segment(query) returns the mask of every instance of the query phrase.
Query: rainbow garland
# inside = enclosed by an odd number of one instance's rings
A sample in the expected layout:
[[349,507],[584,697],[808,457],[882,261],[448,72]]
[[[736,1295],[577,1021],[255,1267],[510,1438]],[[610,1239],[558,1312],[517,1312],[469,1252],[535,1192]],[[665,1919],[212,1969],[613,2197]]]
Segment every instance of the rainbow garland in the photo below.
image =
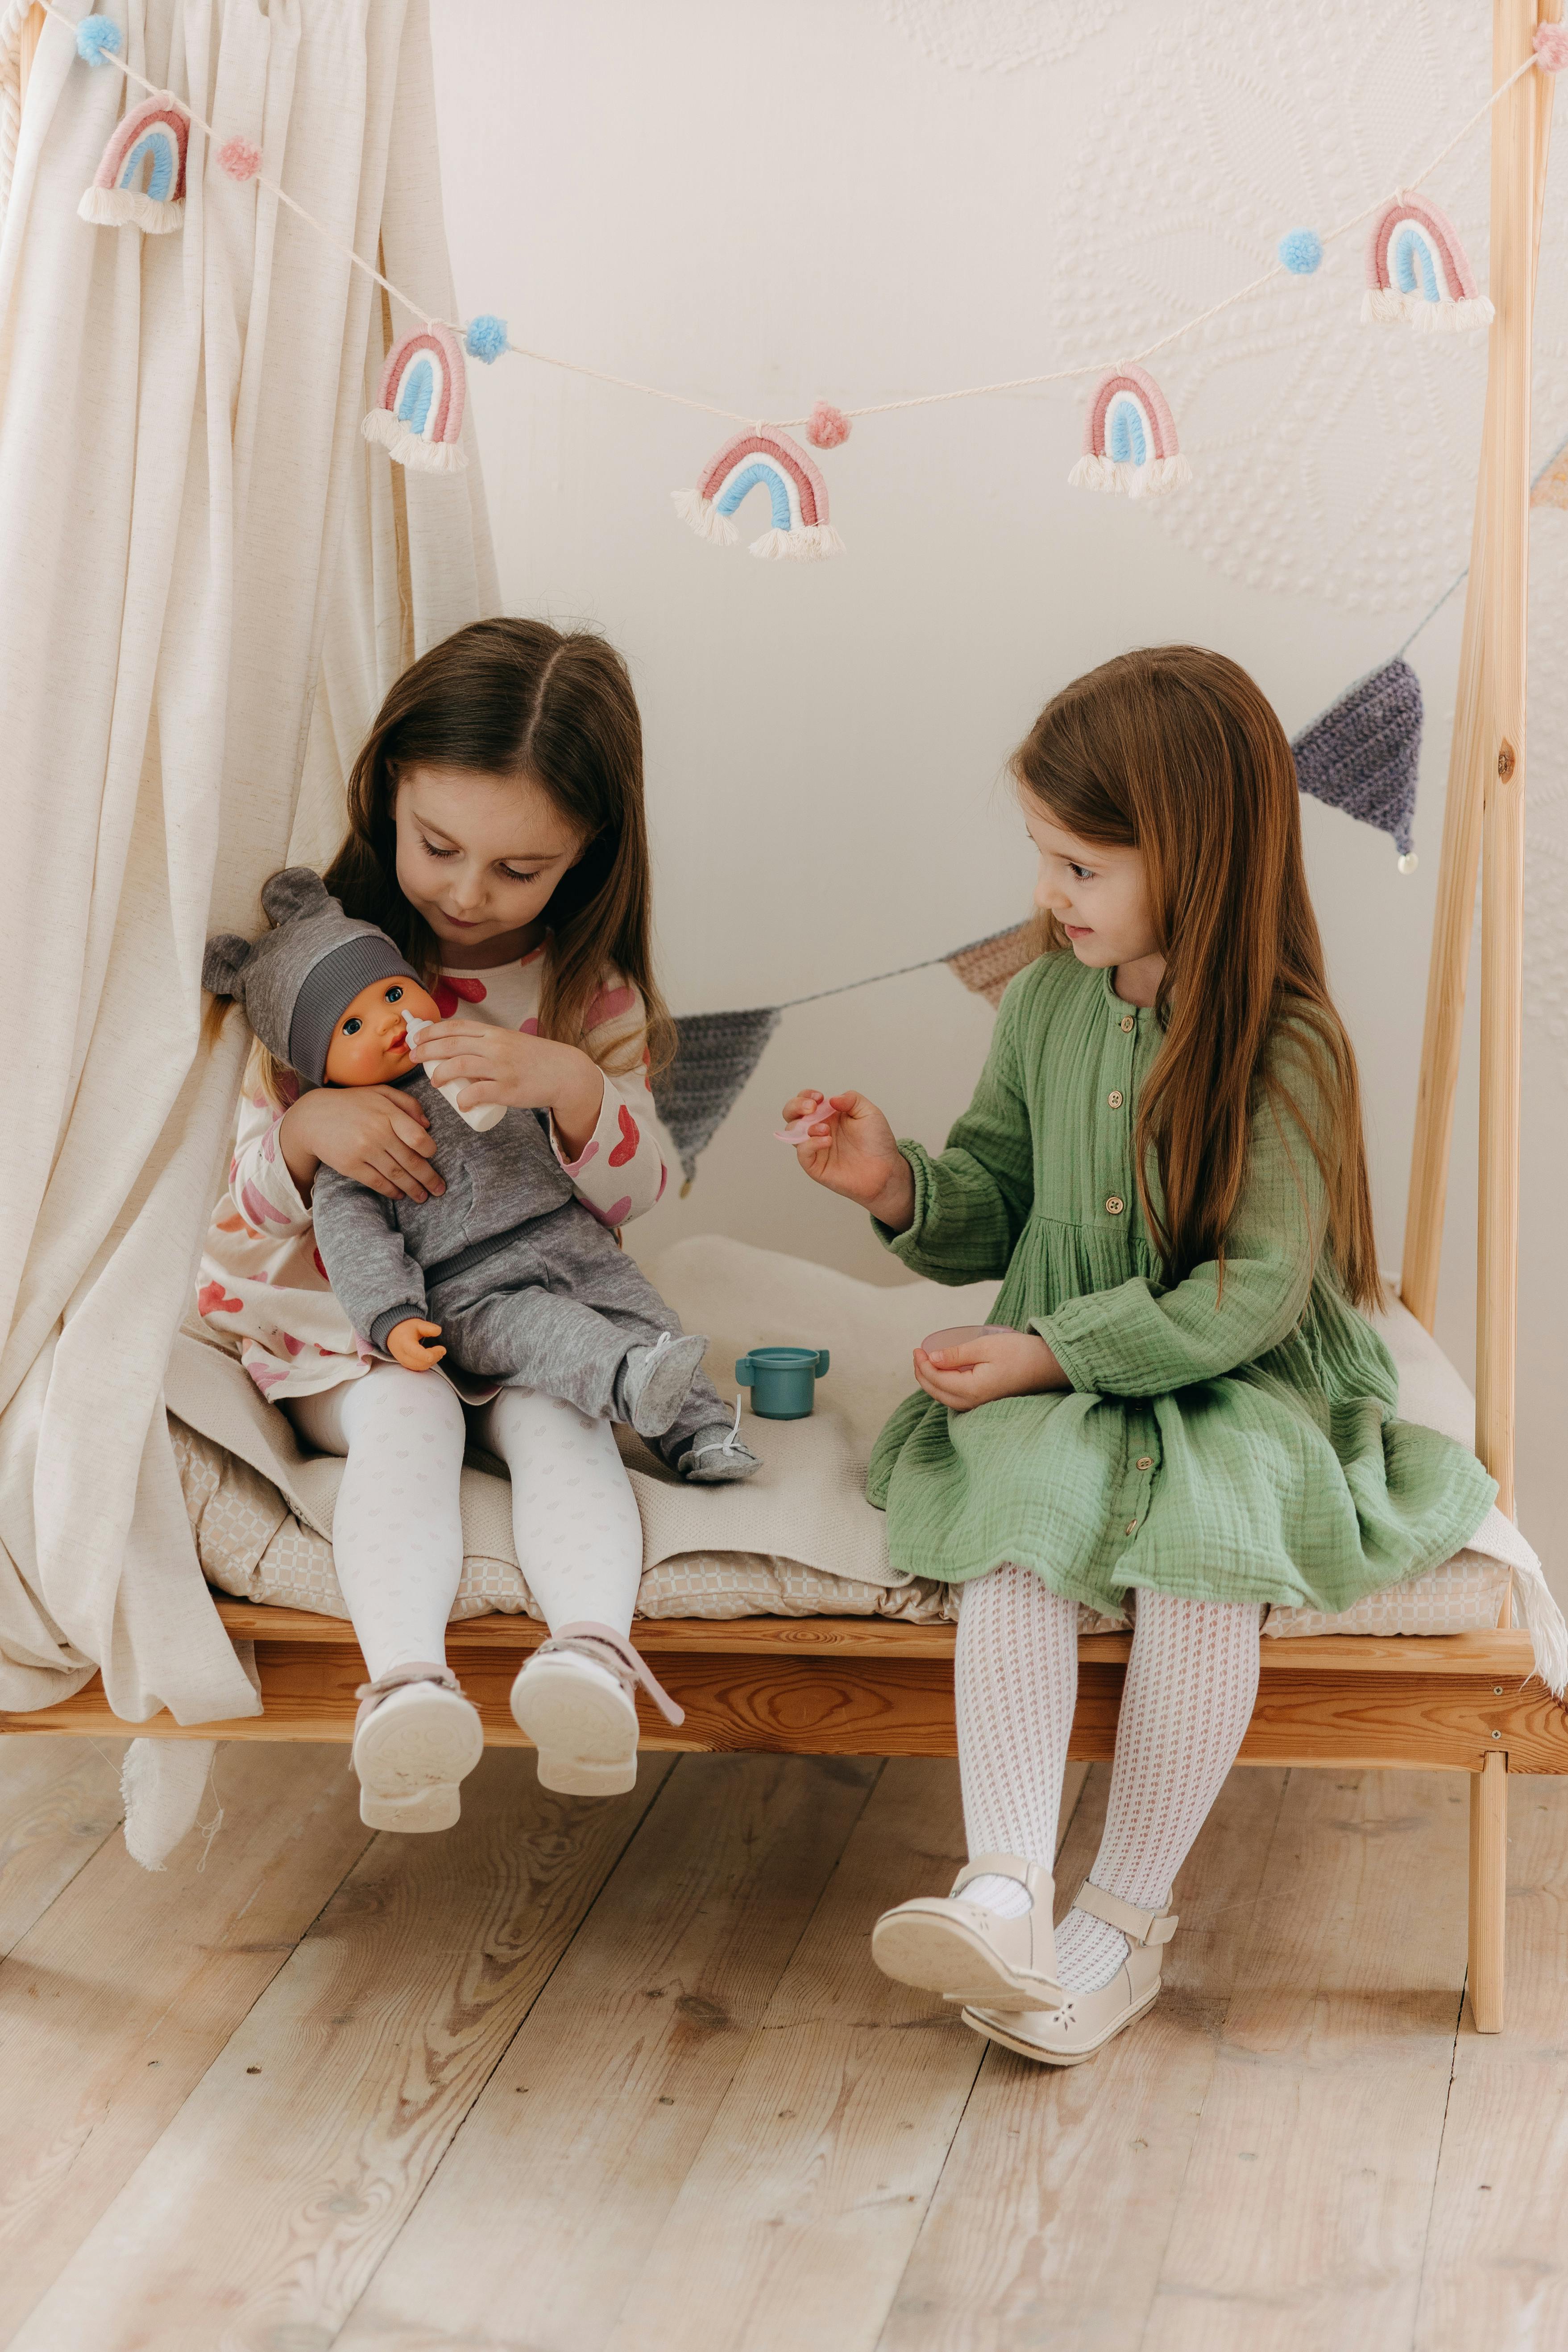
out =
[[[1484,331],[1493,318],[1452,222],[1416,189],[1526,72],[1568,67],[1568,27],[1539,25],[1531,51],[1408,187],[1323,232],[1300,227],[1280,237],[1275,261],[1262,275],[1165,334],[1135,359],[1106,368],[1068,368],[844,411],[818,403],[809,418],[770,423],[511,343],[504,320],[486,313],[461,329],[426,317],[388,353],[375,405],[363,422],[365,437],[413,469],[453,475],[467,464],[460,440],[466,401],[465,355],[488,363],[509,352],[720,416],[741,427],[709,461],[695,488],[672,493],[678,516],[710,545],[731,546],[739,537],[733,518],[753,489],[765,492],[770,521],[749,551],[763,560],[814,561],[843,551],[822,473],[787,429],[800,424],[813,447],[829,449],[848,438],[853,417],[1098,375],[1079,457],[1068,477],[1073,486],[1141,498],[1173,490],[1193,478],[1168,402],[1142,361],[1279,278],[1314,273],[1328,244],[1370,222],[1362,317],[1371,323],[1405,322],[1422,333]],[[261,170],[259,151],[240,136],[223,141],[186,101],[148,82],[118,56],[124,37],[112,18],[96,14],[74,20],[58,0],[39,0],[46,13],[70,28],[79,57],[90,66],[110,65],[148,94],[121,120],[78,210],[91,224],[166,235],[183,223],[191,131],[203,132],[221,169],[239,182],[253,180],[323,237],[327,229]],[[351,262],[418,319],[418,306],[356,253]]]

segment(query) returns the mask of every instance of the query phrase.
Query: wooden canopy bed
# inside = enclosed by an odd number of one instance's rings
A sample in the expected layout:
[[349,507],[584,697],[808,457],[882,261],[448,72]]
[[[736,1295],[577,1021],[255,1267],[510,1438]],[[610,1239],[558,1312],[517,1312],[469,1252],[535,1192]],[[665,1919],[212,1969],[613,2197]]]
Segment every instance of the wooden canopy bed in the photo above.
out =
[[[1524,75],[1494,109],[1491,131],[1490,293],[1495,310],[1427,996],[1401,1297],[1428,1330],[1434,1319],[1478,863],[1482,880],[1479,1203],[1476,1445],[1513,1512],[1521,1072],[1526,606],[1532,299],[1552,95],[1550,75]],[[1506,1603],[1495,1632],[1428,1637],[1337,1636],[1264,1643],[1259,1698],[1239,1760],[1268,1765],[1447,1769],[1471,1774],[1468,1992],[1477,2030],[1496,2032],[1503,2023],[1505,1857],[1510,1774],[1568,1772],[1568,1711],[1531,1675],[1531,1645]],[[871,1618],[644,1622],[637,1636],[687,1717],[678,1734],[647,1712],[645,1743],[654,1748],[889,1755],[955,1755],[952,1628]],[[220,1725],[125,1724],[111,1714],[97,1679],[71,1699],[32,1714],[0,1716],[0,1731],[348,1742],[362,1658],[343,1622],[295,1610],[219,1601],[220,1615],[237,1640],[254,1640],[265,1714]],[[451,1626],[448,1655],[496,1744],[522,1744],[506,1703],[510,1679],[544,1629],[515,1615],[488,1615]],[[1084,1639],[1072,1756],[1089,1760],[1110,1757],[1130,1637],[1122,1633]],[[1527,58],[1538,18],[1556,19],[1562,0],[1494,0],[1494,87]]]

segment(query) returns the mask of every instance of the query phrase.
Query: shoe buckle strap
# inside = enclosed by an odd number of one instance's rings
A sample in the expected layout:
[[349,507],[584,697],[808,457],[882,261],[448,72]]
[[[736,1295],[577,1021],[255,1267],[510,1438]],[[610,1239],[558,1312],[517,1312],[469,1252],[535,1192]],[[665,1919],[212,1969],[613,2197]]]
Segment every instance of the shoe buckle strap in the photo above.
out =
[[1086,1879],[1075,1895],[1072,1906],[1111,1926],[1133,1942],[1145,1946],[1163,1946],[1170,1941],[1179,1923],[1177,1915],[1171,1911],[1156,1912],[1142,1910]]
[[1018,1855],[987,1853],[972,1858],[959,1873],[952,1885],[950,1895],[956,1897],[968,1884],[983,1875],[999,1875],[1023,1884],[1037,1908],[1043,1906],[1044,1915],[1048,1920],[1054,1888],[1053,1877],[1038,1865]]
[[356,1731],[380,1703],[395,1689],[418,1683],[430,1683],[462,1696],[461,1686],[456,1675],[447,1664],[425,1660],[400,1663],[374,1679],[357,1686],[354,1696],[360,1702],[355,1723]]
[[575,1621],[559,1627],[535,1653],[536,1656],[565,1653],[579,1655],[616,1675],[628,1696],[640,1685],[672,1728],[685,1722],[684,1709],[670,1697],[626,1637],[600,1621]]

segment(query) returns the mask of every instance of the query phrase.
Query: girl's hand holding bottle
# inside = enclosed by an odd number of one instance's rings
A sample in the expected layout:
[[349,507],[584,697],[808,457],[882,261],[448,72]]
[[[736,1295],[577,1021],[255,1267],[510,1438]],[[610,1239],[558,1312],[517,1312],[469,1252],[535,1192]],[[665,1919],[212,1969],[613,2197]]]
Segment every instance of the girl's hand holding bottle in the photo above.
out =
[[854,1202],[894,1233],[905,1232],[913,1221],[915,1203],[914,1179],[908,1162],[900,1152],[890,1125],[879,1108],[856,1091],[827,1097],[810,1088],[794,1096],[783,1109],[785,1125],[804,1129],[794,1140],[800,1167],[813,1181]]
[[432,1083],[440,1087],[458,1080],[468,1081],[458,1105],[469,1111],[489,1102],[550,1112],[567,1158],[575,1160],[593,1137],[604,1100],[605,1074],[585,1052],[556,1041],[458,1016],[424,1030],[412,1047],[413,1059],[424,1066]]
[[308,1203],[317,1171],[321,1164],[387,1198],[421,1202],[445,1192],[445,1184],[431,1164],[436,1148],[423,1110],[395,1086],[384,1085],[363,1087],[320,1087],[308,1091],[285,1111],[279,1130],[279,1147],[300,1195]]

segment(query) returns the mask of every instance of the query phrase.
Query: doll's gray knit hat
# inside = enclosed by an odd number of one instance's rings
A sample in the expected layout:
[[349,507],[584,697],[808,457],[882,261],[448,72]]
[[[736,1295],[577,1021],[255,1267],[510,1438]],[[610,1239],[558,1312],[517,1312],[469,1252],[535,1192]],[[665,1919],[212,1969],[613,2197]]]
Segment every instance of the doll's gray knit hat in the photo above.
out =
[[279,1059],[313,1084],[322,1084],[327,1054],[338,1020],[359,992],[377,980],[400,975],[422,986],[417,974],[388,936],[372,924],[348,918],[314,869],[301,866],[279,870],[262,887],[261,905],[276,927],[253,942],[234,934],[214,936],[205,944],[202,986],[215,995],[240,1000],[254,1034]]

